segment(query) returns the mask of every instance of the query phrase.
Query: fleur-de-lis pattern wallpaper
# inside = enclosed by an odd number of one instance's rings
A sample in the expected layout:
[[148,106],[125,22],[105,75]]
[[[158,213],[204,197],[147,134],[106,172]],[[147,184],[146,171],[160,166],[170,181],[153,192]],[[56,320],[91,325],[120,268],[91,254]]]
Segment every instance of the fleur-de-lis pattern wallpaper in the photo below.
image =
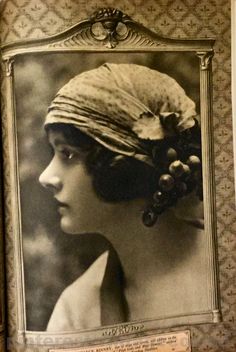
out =
[[[127,14],[133,19],[163,36],[183,38],[207,38],[212,37],[216,39],[215,48],[215,54],[213,60],[213,109],[216,191],[219,274],[223,322],[216,325],[212,324],[198,325],[190,327],[192,339],[192,346],[193,352],[234,352],[236,348],[236,219],[234,196],[232,125],[231,98],[230,86],[231,82],[231,66],[230,45],[231,41],[230,0],[102,0],[6,0],[2,0],[0,7],[1,11],[0,24],[2,43],[11,43],[21,39],[30,38],[42,38],[55,34],[68,28],[83,19],[87,18],[97,9],[101,7],[115,7]],[[8,276],[9,286],[14,288],[14,277]],[[7,249],[11,253],[12,245],[9,241]],[[11,312],[15,311],[12,307]]]

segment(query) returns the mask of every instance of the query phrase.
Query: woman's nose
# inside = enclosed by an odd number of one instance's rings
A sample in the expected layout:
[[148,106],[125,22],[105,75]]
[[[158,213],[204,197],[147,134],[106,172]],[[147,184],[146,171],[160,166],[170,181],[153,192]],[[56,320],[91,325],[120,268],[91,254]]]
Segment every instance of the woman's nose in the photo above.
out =
[[42,186],[53,191],[59,191],[62,187],[62,183],[60,177],[58,176],[50,170],[50,164],[41,174],[39,177],[39,181]]

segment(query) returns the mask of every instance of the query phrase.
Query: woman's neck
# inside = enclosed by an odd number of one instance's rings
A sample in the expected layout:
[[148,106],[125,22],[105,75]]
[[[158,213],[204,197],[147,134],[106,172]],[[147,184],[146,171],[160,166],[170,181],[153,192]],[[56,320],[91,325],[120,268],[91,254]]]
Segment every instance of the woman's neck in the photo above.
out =
[[116,214],[112,222],[109,221],[103,233],[115,248],[121,261],[127,283],[127,287],[139,287],[140,281],[144,282],[151,279],[151,277],[155,278],[167,273],[176,268],[190,255],[199,230],[190,219],[195,220],[200,219],[199,208],[202,208],[199,201],[196,201],[189,197],[179,204],[177,208],[170,209],[161,215],[153,227],[146,227],[142,222],[142,212],[144,208],[144,203],[142,200],[131,203],[125,203],[116,209]]
[[[126,281],[125,293],[130,313],[130,320],[140,319],[140,317],[152,318],[167,314],[181,314],[187,309],[192,310],[193,300],[197,310],[201,305],[200,299],[201,295],[199,284],[206,270],[203,253],[205,242],[204,230],[193,224],[202,221],[202,203],[190,196],[180,201],[178,207],[167,210],[159,218],[153,227],[145,227],[142,222],[142,213],[144,206],[143,201],[124,204],[118,208],[111,224],[107,223],[103,232],[116,250],[121,261]],[[187,297],[184,301],[186,306],[176,305],[176,301],[187,292]]]

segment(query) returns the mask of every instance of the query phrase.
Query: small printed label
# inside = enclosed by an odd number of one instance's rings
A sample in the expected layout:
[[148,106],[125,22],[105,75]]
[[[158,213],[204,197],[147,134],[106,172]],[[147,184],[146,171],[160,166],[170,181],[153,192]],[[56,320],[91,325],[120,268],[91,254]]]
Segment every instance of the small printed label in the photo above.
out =
[[52,349],[48,352],[191,352],[190,331],[186,330],[186,331],[173,332],[148,336],[140,338],[135,338],[131,340],[120,341],[99,345],[76,348],[56,349]]

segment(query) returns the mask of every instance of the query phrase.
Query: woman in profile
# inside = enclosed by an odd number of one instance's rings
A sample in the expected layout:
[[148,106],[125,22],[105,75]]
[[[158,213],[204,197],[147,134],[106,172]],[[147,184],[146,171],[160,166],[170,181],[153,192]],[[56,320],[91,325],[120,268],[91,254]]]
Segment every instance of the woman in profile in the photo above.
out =
[[167,75],[143,66],[131,64],[104,64],[98,68],[80,74],[68,82],[58,93],[49,108],[45,123],[45,127],[54,156],[40,177],[40,183],[52,192],[58,206],[61,228],[65,233],[85,236],[89,233],[99,233],[107,238],[118,254],[122,269],[118,274],[111,271],[108,251],[102,254],[79,278],[63,291],[55,306],[47,327],[48,331],[71,331],[131,321],[178,315],[205,310],[206,305],[204,294],[204,256],[202,252],[204,241],[202,206],[202,191],[200,135],[194,102],[190,99],[176,81]]

